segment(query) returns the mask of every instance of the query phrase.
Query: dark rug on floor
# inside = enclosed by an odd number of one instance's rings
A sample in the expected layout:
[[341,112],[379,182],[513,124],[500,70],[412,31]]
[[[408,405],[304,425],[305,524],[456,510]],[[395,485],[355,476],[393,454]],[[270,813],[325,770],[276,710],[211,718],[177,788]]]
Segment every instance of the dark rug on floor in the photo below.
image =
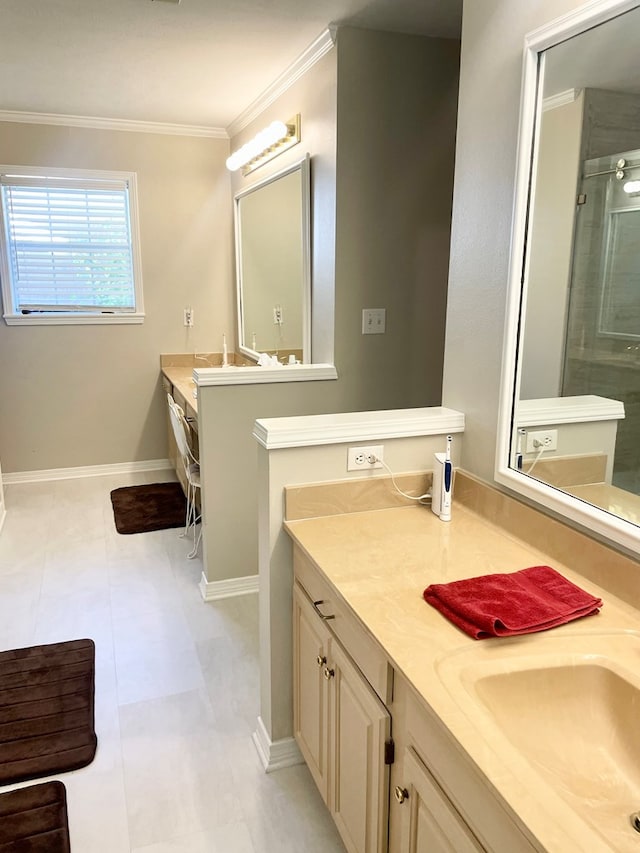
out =
[[69,853],[70,847],[66,803],[66,790],[64,784],[58,780],[26,787],[0,794],[0,853]]
[[179,527],[185,525],[186,501],[181,485],[177,482],[155,484],[125,487],[112,490],[111,495],[116,529],[121,534],[132,534]]
[[81,639],[8,651],[0,652],[0,785],[8,784],[76,769],[89,764],[94,758],[97,742],[94,726],[95,645],[91,639]]

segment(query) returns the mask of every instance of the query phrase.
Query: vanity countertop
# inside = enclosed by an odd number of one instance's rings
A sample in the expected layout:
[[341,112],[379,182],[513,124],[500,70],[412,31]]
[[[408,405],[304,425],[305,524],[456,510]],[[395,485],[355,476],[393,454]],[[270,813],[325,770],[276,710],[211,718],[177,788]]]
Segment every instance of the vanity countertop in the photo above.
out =
[[[536,653],[542,640],[548,644],[551,637],[560,652],[577,642],[576,637],[620,638],[627,631],[640,631],[640,612],[568,567],[455,502],[452,522],[443,523],[427,507],[408,507],[349,513],[285,522],[286,529],[296,544],[313,560],[338,594],[382,648],[393,665],[403,675],[442,722],[519,823],[523,831],[540,850],[571,852],[630,849],[625,846],[611,846],[562,800],[515,750],[496,743],[495,721],[487,720],[465,693],[464,686],[442,676],[442,662],[466,653],[465,660],[484,662],[503,649],[524,657]],[[423,600],[422,594],[427,585],[492,573],[510,572],[540,564],[550,565],[584,589],[604,599],[600,613],[548,631],[516,637],[475,641],[462,633]],[[629,829],[628,818],[622,831],[635,850],[640,839]],[[580,553],[575,553],[575,564],[580,565]]]
[[163,366],[162,373],[168,380],[179,392],[196,414],[198,410],[198,403],[197,398],[194,394],[196,386],[193,376],[193,367],[175,366]]

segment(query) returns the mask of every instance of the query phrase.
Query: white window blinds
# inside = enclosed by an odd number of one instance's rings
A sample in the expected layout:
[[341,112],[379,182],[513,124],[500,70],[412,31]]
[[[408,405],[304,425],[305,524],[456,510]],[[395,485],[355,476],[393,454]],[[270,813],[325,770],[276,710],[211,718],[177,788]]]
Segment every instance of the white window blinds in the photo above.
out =
[[69,312],[127,312],[137,310],[127,180],[99,180],[1,175],[0,182],[2,197],[6,261],[10,276],[14,311],[21,313],[56,311]]

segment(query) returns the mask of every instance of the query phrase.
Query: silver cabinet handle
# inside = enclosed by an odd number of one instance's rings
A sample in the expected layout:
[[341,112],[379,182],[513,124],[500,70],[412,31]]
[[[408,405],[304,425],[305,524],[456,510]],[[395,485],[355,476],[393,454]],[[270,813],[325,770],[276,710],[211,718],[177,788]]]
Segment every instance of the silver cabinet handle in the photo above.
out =
[[318,600],[313,602],[313,606],[316,611],[321,618],[325,621],[329,621],[330,620],[335,619],[335,615],[325,615],[320,611],[319,606],[325,603],[324,600]]
[[335,676],[335,672],[334,669],[331,669],[326,666],[325,665],[323,672],[324,677],[328,681]]
[[318,655],[316,659],[317,664],[320,668],[321,667],[325,664],[326,664],[327,660],[326,656],[320,655]]

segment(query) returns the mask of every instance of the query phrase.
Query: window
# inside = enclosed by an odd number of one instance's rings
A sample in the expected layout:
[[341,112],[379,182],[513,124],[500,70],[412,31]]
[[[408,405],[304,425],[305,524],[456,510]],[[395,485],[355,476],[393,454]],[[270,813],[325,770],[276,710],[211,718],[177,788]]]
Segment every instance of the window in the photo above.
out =
[[102,323],[143,322],[142,289],[138,243],[135,175],[107,172],[0,167],[1,214],[0,249],[4,318],[8,324],[31,323]]

